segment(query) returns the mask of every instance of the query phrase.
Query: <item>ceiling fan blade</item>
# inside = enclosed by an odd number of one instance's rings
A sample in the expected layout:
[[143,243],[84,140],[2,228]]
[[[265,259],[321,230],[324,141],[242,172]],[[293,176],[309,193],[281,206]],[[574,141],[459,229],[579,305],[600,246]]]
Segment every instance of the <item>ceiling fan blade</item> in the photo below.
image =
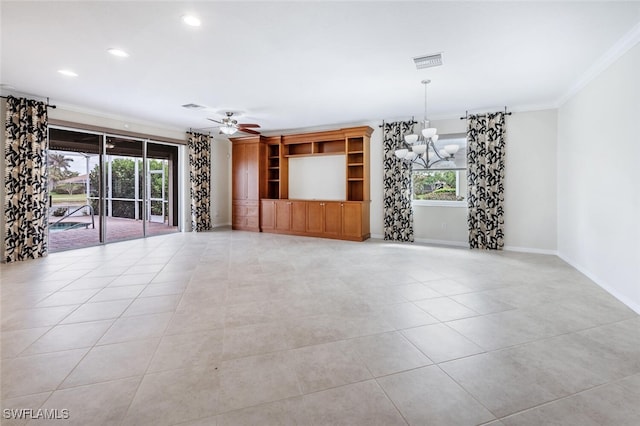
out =
[[260,133],[256,131],[253,130],[240,127],[239,126],[238,131],[252,134],[259,135]]
[[251,128],[258,128],[261,126],[257,124],[243,123],[237,123],[238,127]]
[[206,119],[212,121],[213,121],[213,122],[221,124],[225,124],[222,122],[214,119],[208,118]]

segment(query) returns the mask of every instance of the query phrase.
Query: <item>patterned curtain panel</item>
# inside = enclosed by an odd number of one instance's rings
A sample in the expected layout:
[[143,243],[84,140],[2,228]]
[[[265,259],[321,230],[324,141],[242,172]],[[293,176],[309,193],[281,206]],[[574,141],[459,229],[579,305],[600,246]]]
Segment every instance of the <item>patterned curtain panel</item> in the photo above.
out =
[[404,147],[403,135],[413,132],[413,121],[403,122],[383,123],[384,167],[383,185],[384,191],[383,199],[384,209],[384,239],[392,241],[414,242],[412,199],[412,171],[411,164],[408,164],[395,156],[395,150]]
[[5,160],[5,187],[6,191],[5,210],[6,229],[5,246],[5,261],[12,262],[38,258],[47,255],[47,215],[48,211],[46,150],[48,149],[48,121],[46,104],[38,101],[9,96],[6,102],[7,106],[5,127],[6,135]]
[[192,230],[197,232],[210,230],[212,227],[210,209],[211,196],[210,185],[211,172],[210,145],[210,136],[196,133],[188,133],[189,164],[190,170],[191,221],[192,225]]
[[467,156],[468,166],[467,174],[468,178],[468,220],[470,248],[502,250],[504,243],[504,187],[505,121],[505,115],[501,112],[479,116],[469,116],[467,132],[468,146]]

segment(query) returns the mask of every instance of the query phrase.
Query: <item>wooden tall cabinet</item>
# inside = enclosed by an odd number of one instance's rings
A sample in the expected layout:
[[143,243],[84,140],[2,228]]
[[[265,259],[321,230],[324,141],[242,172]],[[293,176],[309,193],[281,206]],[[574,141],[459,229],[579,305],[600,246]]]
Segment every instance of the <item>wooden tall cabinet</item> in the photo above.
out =
[[259,136],[246,138],[232,138],[232,229],[245,230],[258,232],[260,228],[260,210],[259,201],[261,197],[260,188],[261,184],[260,177],[262,169],[261,164],[261,151],[265,150]]
[[[233,145],[232,175],[233,219],[233,229],[279,233],[360,241],[370,237],[370,137],[373,129],[363,126],[335,130],[279,136],[256,136],[231,138]],[[288,163],[291,157],[310,157],[324,155],[344,155],[346,171],[345,187],[346,200],[288,200],[288,184],[289,180]]]

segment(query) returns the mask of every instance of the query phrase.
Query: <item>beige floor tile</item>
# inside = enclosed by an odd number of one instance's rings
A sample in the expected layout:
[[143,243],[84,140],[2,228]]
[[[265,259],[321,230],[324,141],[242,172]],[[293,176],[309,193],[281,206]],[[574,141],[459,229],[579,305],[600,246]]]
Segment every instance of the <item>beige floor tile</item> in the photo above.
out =
[[119,276],[109,283],[108,287],[124,286],[137,285],[145,285],[150,283],[156,275],[156,273],[143,273],[141,274],[124,274]]
[[561,334],[553,325],[540,318],[535,318],[520,309],[513,310],[447,322],[448,326],[454,329],[486,350],[494,350],[525,343]]
[[160,296],[139,298],[133,301],[123,314],[124,317],[166,312],[174,312],[177,306],[180,301],[181,295],[166,295],[164,296]]
[[480,315],[478,313],[455,301],[447,297],[443,297],[441,298],[433,298],[414,302],[417,306],[437,319],[441,321],[448,321]]
[[140,377],[124,379],[55,391],[42,407],[43,409],[58,410],[64,409],[68,410],[68,419],[64,421],[58,420],[35,420],[27,424],[36,426],[43,424],[59,425],[59,424],[83,426],[92,424],[99,425],[117,425],[122,421],[140,383]]
[[142,425],[156,426],[173,424],[216,414],[218,407],[218,396],[220,389],[218,374],[215,370],[185,369],[180,369],[149,374],[145,375],[126,416],[122,424],[135,426]]
[[448,426],[478,424],[495,419],[494,415],[481,405],[467,392],[436,366],[430,366],[376,379],[395,405],[409,423],[413,425],[439,425]]
[[385,306],[378,310],[377,315],[388,322],[397,330],[416,327],[424,325],[437,323],[439,321],[412,303],[402,303]]
[[451,279],[445,279],[441,280],[433,280],[423,283],[430,288],[439,293],[445,296],[448,296],[473,292],[474,290],[466,286],[455,280]]
[[421,352],[412,344],[398,332],[392,332],[357,338],[352,341],[360,359],[363,361],[373,376],[377,377],[412,369],[432,364],[432,361]]
[[402,285],[396,287],[397,291],[408,301],[413,301],[434,298],[440,297],[444,296],[426,285],[421,283],[415,283]]
[[291,352],[294,359],[294,367],[297,375],[301,390],[304,394],[365,380],[372,377],[365,365],[360,359],[352,341],[339,341],[297,349]]
[[464,294],[450,296],[450,298],[457,302],[482,315],[492,313],[515,309],[515,307],[492,298],[490,296],[479,293],[470,293]]
[[193,367],[202,367],[204,368],[218,366],[222,358],[223,344],[223,338],[224,332],[222,328],[217,330],[206,331],[165,336],[163,337],[150,365],[148,371],[151,372],[174,369],[179,369]]
[[565,395],[554,393],[554,389],[538,378],[538,370],[517,362],[504,353],[481,354],[448,362],[439,365],[444,371],[493,413],[497,416],[501,417],[554,400]]
[[165,332],[167,335],[219,329],[225,327],[225,306],[212,306],[207,308],[189,310],[182,312],[175,312]]
[[91,298],[98,291],[94,289],[90,289],[86,290],[77,290],[73,291],[57,292],[39,302],[35,307],[43,307],[62,306],[82,304]]
[[289,340],[293,347],[300,347],[346,339],[353,336],[353,327],[343,318],[327,315],[321,315],[319,316],[314,316],[291,319],[283,321],[287,330]]
[[[638,425],[637,401],[640,393],[640,317],[556,256],[509,252],[494,252],[369,241],[360,243],[219,229],[205,233],[179,233],[54,254],[34,261],[1,265],[2,375],[5,404],[37,408],[50,396],[47,406],[69,404],[82,424],[119,424],[127,404],[135,398],[127,391],[118,392],[118,383],[142,384],[126,420],[131,423],[211,425],[222,424],[405,424],[460,423],[502,425],[476,406],[481,404],[508,424],[567,424]],[[379,382],[394,390],[386,395]],[[35,308],[39,305],[73,304]],[[402,264],[402,273],[392,266]]]
[[[281,425],[283,426],[310,425],[311,421],[306,410],[302,397],[295,397],[230,412],[220,415],[216,420],[218,426],[243,426],[266,425]],[[204,425],[209,423],[200,423]]]
[[264,323],[238,327],[225,327],[224,332],[223,359],[230,359],[278,351],[288,349],[292,347],[287,335],[285,327],[280,323]]
[[[284,319],[285,317],[273,313],[272,302],[266,301],[231,305],[226,307],[224,324],[228,327],[239,327],[256,324],[260,324],[272,321],[275,319]],[[274,302],[278,303],[288,304],[288,302]]]
[[101,277],[97,276],[87,277],[86,276],[77,280],[66,286],[60,290],[61,292],[81,290],[90,289],[101,289],[105,287],[115,279],[118,277],[116,276],[105,276]]
[[86,349],[75,350],[28,356],[3,360],[2,365],[2,398],[4,399],[55,390],[58,386],[79,362],[86,353]]
[[127,341],[144,339],[162,336],[172,316],[172,313],[165,313],[146,315],[141,315],[133,317],[122,317],[116,320],[111,327],[98,342],[99,345],[123,342]]
[[466,338],[444,324],[432,324],[402,331],[403,335],[435,363],[439,363],[445,361],[485,352],[481,348]]
[[294,361],[290,352],[278,352],[271,354],[261,355],[224,361],[219,368],[220,380],[220,394],[219,398],[220,412],[225,412],[296,396],[301,394],[296,374],[292,367]]
[[131,298],[126,300],[122,300],[90,303],[86,303],[82,305],[70,315],[61,322],[64,324],[113,319],[119,317],[131,302]]
[[46,327],[31,328],[25,329],[0,332],[0,346],[2,359],[14,357],[18,355],[29,346],[52,328],[48,326]]
[[22,355],[26,355],[75,349],[90,347],[96,343],[113,323],[113,319],[108,321],[89,322],[72,324],[60,325],[54,327],[26,349]]
[[48,326],[54,325],[64,318],[76,309],[79,305],[67,306],[47,307],[21,310],[17,310],[10,314],[6,319],[2,321],[2,331],[15,330]]
[[66,388],[143,375],[146,370],[160,340],[156,338],[94,347],[64,381],[59,388]]
[[405,421],[385,394],[375,381],[370,380],[306,395],[303,398],[308,415],[311,420],[311,424],[321,426],[336,426],[340,425],[349,426],[377,426],[406,425]]
[[[20,414],[20,410],[38,410],[51,394],[53,392],[46,392],[42,393],[34,394],[3,400],[1,401],[2,417],[2,426],[20,426],[25,424],[30,420],[25,416]],[[7,413],[3,410],[12,410]]]
[[140,297],[149,297],[170,295],[177,294],[181,294],[186,290],[187,285],[183,283],[165,283],[161,284],[157,284],[149,285],[140,293]]
[[142,291],[146,286],[144,285],[135,285],[133,286],[111,287],[102,289],[91,298],[89,302],[100,302],[116,300],[127,299],[132,299],[137,297]]

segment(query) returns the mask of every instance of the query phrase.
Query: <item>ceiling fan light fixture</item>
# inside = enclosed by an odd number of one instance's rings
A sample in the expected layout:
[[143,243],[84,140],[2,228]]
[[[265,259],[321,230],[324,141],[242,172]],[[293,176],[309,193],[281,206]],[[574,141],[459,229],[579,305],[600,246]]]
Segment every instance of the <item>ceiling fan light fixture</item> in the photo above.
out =
[[231,135],[235,134],[238,130],[236,127],[230,126],[224,126],[220,127],[220,129],[221,132],[226,135]]

